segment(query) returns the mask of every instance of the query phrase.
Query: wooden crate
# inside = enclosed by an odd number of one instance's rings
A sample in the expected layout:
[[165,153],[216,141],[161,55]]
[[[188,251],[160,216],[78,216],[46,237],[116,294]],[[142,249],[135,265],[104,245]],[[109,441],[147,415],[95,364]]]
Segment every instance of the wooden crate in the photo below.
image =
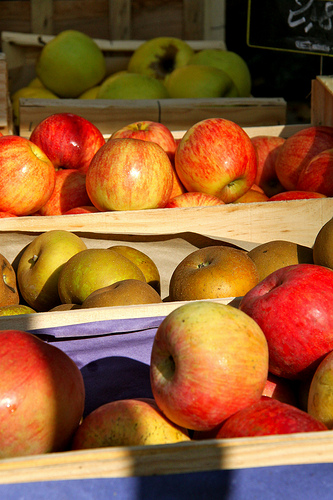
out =
[[311,109],[311,119],[313,125],[322,125],[333,126],[333,76],[319,76],[314,80],[312,82]]
[[3,135],[13,133],[13,124],[12,115],[11,104],[8,87],[8,76],[6,55],[0,51],[0,131]]
[[175,36],[179,38],[197,40],[210,39],[225,40],[225,0],[108,0],[49,0],[9,1],[1,0],[0,31],[12,31],[28,33],[38,33],[54,35],[66,29],[77,29],[94,38],[104,38],[109,40],[128,39],[141,40],[158,36]]

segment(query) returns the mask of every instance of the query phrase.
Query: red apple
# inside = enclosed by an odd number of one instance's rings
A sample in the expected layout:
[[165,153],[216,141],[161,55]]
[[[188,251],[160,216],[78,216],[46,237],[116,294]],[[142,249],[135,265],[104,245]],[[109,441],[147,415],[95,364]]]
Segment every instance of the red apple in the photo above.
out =
[[261,192],[255,187],[252,186],[247,192],[235,200],[233,203],[242,203],[259,202],[263,202],[268,201],[268,197],[265,193]]
[[185,133],[176,150],[175,159],[175,167],[180,179],[187,191],[199,191],[219,197],[226,203],[232,202],[249,190],[254,183],[257,171],[257,163],[256,152],[250,138],[242,128],[232,121],[221,118],[204,119],[195,124]]
[[333,349],[333,270],[322,266],[311,264],[295,264],[278,269],[269,275],[244,295],[239,305],[240,309],[254,319],[262,329],[266,337],[269,348],[269,368],[271,373],[290,379],[302,380],[312,375],[323,356]]
[[307,199],[325,198],[326,196],[323,194],[316,192],[306,191],[294,190],[292,191],[285,191],[277,194],[268,199],[268,201],[284,201],[288,200]]
[[64,215],[76,214],[91,213],[95,213],[100,211],[94,206],[86,205],[88,206],[81,206],[73,208],[64,213]]
[[121,139],[113,139],[107,142],[95,155],[86,174],[86,188],[91,201],[100,211],[113,210],[134,210],[158,208],[164,207],[170,198],[173,182],[172,164],[166,152],[157,143],[136,139],[125,138]]
[[223,205],[225,203],[221,199],[215,196],[204,193],[198,192],[186,192],[170,199],[168,203],[165,206],[165,208],[188,207],[203,206]]
[[0,438],[0,458],[5,458],[46,453],[65,450],[69,445],[72,437],[78,426],[83,414],[85,397],[85,391],[83,379],[79,368],[65,352],[29,333],[17,330],[1,330],[0,335],[0,425],[1,429]]
[[186,190],[184,186],[181,182],[174,166],[174,162],[172,162],[173,170],[173,186],[170,198],[171,199],[186,192]]
[[293,383],[289,380],[275,375],[269,372],[266,384],[262,395],[276,399],[284,403],[290,404],[294,406],[298,406],[298,400],[296,390]]
[[27,139],[13,135],[8,135],[0,137],[0,211],[4,212],[8,212],[14,215],[29,215],[39,210],[49,199],[53,191],[55,183],[55,169],[51,162],[40,148]]
[[39,210],[39,214],[44,216],[59,215],[63,214],[71,209],[81,205],[89,205],[90,200],[86,190],[86,175],[80,171],[75,169],[60,169],[56,171],[55,186],[52,195],[43,207]]
[[333,148],[333,127],[325,126],[310,126],[295,133],[291,136],[287,138],[280,150],[275,164],[275,168],[278,179],[286,190],[296,190],[299,176],[302,169],[308,164],[310,160],[322,151]]
[[323,431],[328,430],[325,425],[304,411],[289,404],[267,397],[262,397],[261,400],[248,407],[241,410],[227,419],[221,426],[216,435],[217,439],[241,437],[286,434]]
[[255,148],[257,155],[257,174],[255,180],[255,184],[262,188],[267,196],[270,197],[280,192],[285,190],[278,179],[275,168],[276,159],[282,145],[285,142],[285,138],[277,136],[263,135],[257,135],[259,136],[252,137],[251,140]]
[[296,189],[300,190],[317,192],[325,195],[329,197],[333,196],[333,149],[329,149],[323,151],[311,159],[307,165],[300,171],[298,181],[296,185]]
[[268,367],[268,356],[267,343],[263,333],[256,323],[250,317],[234,307],[210,301],[193,301],[181,306],[174,310],[162,321],[155,335],[151,355],[150,371],[152,392],[158,406],[170,420],[185,428],[202,431],[212,429],[224,421],[228,416],[260,399],[267,379]]
[[92,158],[101,146],[105,143],[105,139],[99,129],[92,123],[88,120],[72,113],[57,113],[47,117],[43,120],[35,127],[30,136],[31,141],[39,146],[44,152],[53,164],[55,168],[62,168],[77,169],[85,173],[88,168]]
[[15,217],[16,217],[16,215],[6,211],[1,211],[0,214],[0,218]]
[[110,139],[121,138],[131,138],[154,142],[160,145],[172,160],[174,156],[177,145],[175,140],[169,128],[163,124],[158,122],[146,120],[147,121],[140,121],[132,123],[116,131],[111,135]]

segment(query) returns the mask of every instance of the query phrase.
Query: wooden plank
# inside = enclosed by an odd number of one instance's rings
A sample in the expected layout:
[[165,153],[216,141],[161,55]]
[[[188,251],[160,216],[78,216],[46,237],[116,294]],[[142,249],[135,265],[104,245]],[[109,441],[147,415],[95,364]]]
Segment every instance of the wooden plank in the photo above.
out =
[[0,132],[3,134],[9,134],[13,133],[13,125],[11,103],[9,95],[8,86],[8,77],[7,64],[6,57],[4,53],[0,52]]
[[31,29],[31,33],[53,34],[53,6],[54,2],[51,0],[30,0]]
[[4,460],[0,460],[0,483],[4,484],[97,478],[164,475],[217,470],[227,470],[286,465],[333,462],[333,443],[331,430],[318,432],[248,438],[239,438],[216,440],[193,441],[167,445],[155,445],[131,447],[118,447],[62,452]]
[[[226,0],[204,0],[204,17],[203,38],[210,40],[226,40]],[[189,0],[189,4],[191,3]]]
[[131,37],[131,0],[109,0],[109,20],[110,40],[129,40]]
[[161,122],[174,131],[187,129],[195,123],[205,118],[222,117],[232,120],[244,127],[286,124],[286,102],[281,98],[223,98],[189,99],[133,100],[104,100],[100,99],[90,100],[66,99],[22,99],[20,101],[20,136],[29,137],[34,127],[43,119],[51,114],[59,112],[71,112],[77,114],[89,120],[99,128],[103,134],[109,134],[130,123],[141,120],[149,120]]
[[312,80],[311,110],[311,123],[314,125],[322,125],[333,126],[333,77],[329,76],[319,76],[314,80]]

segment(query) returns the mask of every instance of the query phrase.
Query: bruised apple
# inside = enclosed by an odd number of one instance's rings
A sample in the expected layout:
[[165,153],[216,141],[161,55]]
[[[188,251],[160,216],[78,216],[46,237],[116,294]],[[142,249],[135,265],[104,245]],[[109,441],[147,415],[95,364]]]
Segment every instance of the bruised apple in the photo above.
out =
[[155,336],[151,352],[150,373],[152,392],[158,406],[168,418],[177,424],[189,429],[201,431],[212,429],[220,424],[233,413],[258,401],[261,397],[268,376],[268,351],[266,338],[256,322],[233,306],[210,301],[195,301],[186,303],[169,313],[159,326]]
[[172,274],[169,285],[169,296],[171,301],[177,301],[220,298],[225,297],[237,297],[242,296],[259,282],[259,275],[255,264],[245,251],[222,245],[219,245],[206,247],[193,251],[180,262],[175,269]]

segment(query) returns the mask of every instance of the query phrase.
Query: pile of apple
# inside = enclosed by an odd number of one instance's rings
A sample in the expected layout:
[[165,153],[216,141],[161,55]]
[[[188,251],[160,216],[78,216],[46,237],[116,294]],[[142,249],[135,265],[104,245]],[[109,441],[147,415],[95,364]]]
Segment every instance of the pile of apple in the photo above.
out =
[[0,136],[0,211],[2,216],[53,215],[88,212],[200,206],[260,201],[272,201],[333,196],[332,171],[333,127],[321,126],[309,126],[286,139],[270,136],[258,136],[250,139],[242,127],[232,121],[221,118],[204,119],[190,127],[182,138],[176,141],[170,130],[164,124],[148,121],[132,123],[116,131],[106,140],[97,127],[88,120],[72,113],[56,113],[42,120],[35,128],[28,139],[14,135]]

